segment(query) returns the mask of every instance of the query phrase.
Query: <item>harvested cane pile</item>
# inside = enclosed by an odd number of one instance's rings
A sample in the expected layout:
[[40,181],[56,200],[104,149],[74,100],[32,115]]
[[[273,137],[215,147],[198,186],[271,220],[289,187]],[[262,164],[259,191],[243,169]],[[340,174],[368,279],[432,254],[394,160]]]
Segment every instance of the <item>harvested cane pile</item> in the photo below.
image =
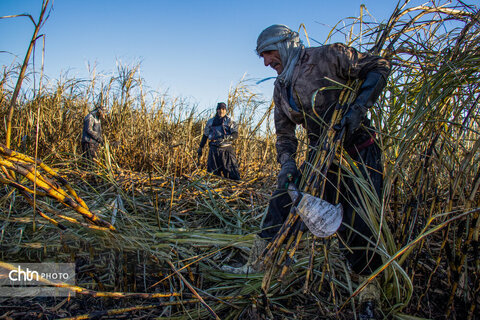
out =
[[[0,177],[0,182],[10,186],[18,190],[28,203],[36,209],[40,216],[61,229],[67,228],[53,218],[41,211],[42,203],[37,209],[37,203],[33,198],[39,196],[47,196],[72,209],[94,225],[89,227],[97,226],[104,229],[116,230],[110,223],[104,221],[90,211],[87,205],[77,194],[64,178],[60,176],[53,170],[42,162],[11,150],[0,144],[0,163],[4,177]],[[77,219],[73,218],[69,218],[54,210],[48,206],[44,206],[44,211],[54,214],[70,222],[79,223]],[[29,186],[20,179],[20,183],[15,181],[16,175],[20,175],[34,186]]]
[[[31,203],[25,203],[23,215],[2,217],[5,229],[15,232],[18,225],[27,226],[22,232],[21,246],[16,242],[2,242],[3,261],[18,261],[18,257],[28,257],[28,261],[42,261],[75,262],[77,267],[77,286],[69,288],[79,297],[69,307],[55,312],[43,311],[45,317],[68,315],[79,309],[86,311],[91,310],[92,306],[103,309],[108,306],[114,309],[107,312],[112,314],[154,309],[165,307],[158,315],[162,314],[170,316],[178,306],[202,303],[213,298],[217,301],[236,299],[249,301],[248,293],[231,296],[212,293],[210,297],[204,297],[194,288],[210,288],[215,282],[215,277],[211,273],[224,260],[230,260],[235,255],[240,255],[254,236],[241,234],[249,229],[254,230],[261,213],[257,203],[266,203],[268,195],[258,192],[261,185],[253,179],[245,182],[237,183],[205,177],[205,173],[196,172],[172,180],[129,172],[100,172],[96,177],[94,193],[85,180],[82,192],[94,197],[101,195],[102,203],[92,201],[91,211],[96,212],[95,219],[110,228],[96,227],[90,217],[87,223],[81,223],[75,217],[77,211],[66,212],[45,200],[45,196],[60,200],[42,191],[64,179],[50,170],[52,175],[50,184],[38,186],[36,203],[37,213],[40,207],[64,222],[60,223],[44,214],[36,218],[32,211]],[[15,313],[6,313],[15,317],[32,316],[36,311],[24,312],[18,306]],[[82,185],[82,178],[71,171],[68,178],[77,181],[77,187]],[[96,300],[100,297],[123,298],[106,303]],[[206,307],[197,314],[198,318],[206,317],[210,308]],[[128,309],[114,307],[126,304],[137,305]],[[8,307],[17,300],[7,299],[3,304]],[[17,234],[4,234],[4,238],[13,239]],[[144,306],[146,299],[153,299],[156,303],[149,302],[149,306]],[[177,302],[164,299],[178,297]],[[47,180],[38,173],[38,180]],[[37,227],[33,229],[35,218]],[[9,267],[2,263],[2,267]]]
[[[30,100],[20,101],[15,112],[12,145],[23,153],[1,148],[1,230],[0,239],[2,268],[8,267],[7,262],[74,262],[77,268],[76,284],[69,289],[76,295],[68,298],[0,298],[0,315],[6,318],[70,318],[249,319],[262,318],[279,319],[354,318],[357,303],[353,297],[365,284],[351,278],[335,238],[320,241],[294,223],[296,216],[292,215],[285,227],[291,226],[295,232],[282,244],[273,242],[266,254],[271,266],[264,274],[235,275],[220,271],[221,265],[243,265],[254,237],[257,232],[275,182],[276,169],[272,131],[259,132],[262,123],[254,123],[250,115],[262,105],[243,85],[231,91],[229,102],[240,114],[240,137],[236,146],[241,165],[243,182],[234,182],[211,176],[199,168],[194,156],[205,118],[199,118],[182,102],[157,99],[152,108],[136,107],[133,101],[145,101],[140,80],[134,78],[135,70],[120,69],[118,86],[83,88],[84,82],[72,80],[50,90],[44,88]],[[454,4],[431,2],[416,8],[401,2],[388,22],[380,25],[366,15],[346,21],[345,27],[335,29],[332,35],[347,34],[345,42],[362,50],[373,50],[392,60],[393,68],[388,86],[371,113],[384,158],[384,188],[381,200],[372,195],[352,161],[327,129],[323,136],[329,147],[318,151],[310,166],[323,173],[333,162],[358,181],[362,198],[359,211],[367,217],[385,265],[371,275],[370,280],[382,282],[383,317],[396,319],[427,318],[477,319],[479,305],[480,275],[478,249],[480,197],[480,128],[479,108],[480,92],[480,32],[478,8],[459,2]],[[105,127],[110,145],[106,145],[99,163],[87,167],[77,153],[81,120],[87,109],[88,92],[102,91],[111,112]],[[8,86],[7,71],[0,87],[2,116],[13,91]],[[301,187],[311,193],[310,185],[322,184],[321,176],[307,173]],[[356,89],[352,83],[343,98],[347,101]],[[23,139],[34,129],[35,144]],[[26,156],[38,151],[44,161]],[[261,121],[272,121],[268,113]],[[132,99],[136,91],[140,99]]]

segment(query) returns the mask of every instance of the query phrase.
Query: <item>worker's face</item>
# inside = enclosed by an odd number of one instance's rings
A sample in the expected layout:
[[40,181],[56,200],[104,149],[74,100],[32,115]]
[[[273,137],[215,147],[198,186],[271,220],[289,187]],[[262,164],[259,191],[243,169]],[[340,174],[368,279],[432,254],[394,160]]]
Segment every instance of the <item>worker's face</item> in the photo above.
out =
[[221,118],[225,116],[227,112],[225,108],[219,108],[218,110],[217,108],[217,113],[220,118]]
[[261,56],[264,60],[264,64],[265,66],[269,66],[275,70],[279,76],[282,72],[284,67],[281,62],[280,55],[278,50],[272,50],[270,51],[266,51],[262,52]]

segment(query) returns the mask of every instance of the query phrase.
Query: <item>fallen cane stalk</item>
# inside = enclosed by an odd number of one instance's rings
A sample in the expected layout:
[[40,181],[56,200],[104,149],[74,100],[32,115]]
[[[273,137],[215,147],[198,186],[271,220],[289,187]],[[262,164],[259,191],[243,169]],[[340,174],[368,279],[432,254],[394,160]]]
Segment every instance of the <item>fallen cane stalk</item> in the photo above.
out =
[[196,291],[191,285],[183,276],[182,274],[178,272],[174,265],[167,259],[166,261],[178,276],[185,284],[194,295],[198,298],[201,303],[215,319],[220,320],[220,319],[213,310]]
[[[186,304],[201,303],[201,299],[191,299],[187,300],[175,301],[164,302],[148,305],[141,305],[125,308],[97,311],[86,314],[75,316],[76,317],[63,318],[60,320],[82,320],[101,317],[106,316],[117,315],[135,311],[145,310],[168,306],[173,306],[177,305]],[[241,299],[248,298],[245,296],[223,296],[219,297],[214,298],[220,300],[226,300]]]
[[[22,175],[44,191],[33,190],[9,179],[1,179],[0,182],[10,185],[24,192],[43,196],[46,195],[71,208],[96,225],[107,228],[113,231],[115,228],[109,223],[101,219],[90,211],[88,207],[85,203],[68,184],[65,179],[61,178],[57,173],[47,166],[43,165],[41,161],[36,162],[27,156],[21,154],[0,145],[0,166],[7,177],[11,177],[7,172],[14,172]],[[64,190],[48,178],[43,175],[30,164],[35,163],[60,182],[60,184],[66,186],[67,191]]]
[[[54,282],[50,281],[39,275],[37,281],[49,286],[60,288],[64,288],[78,294],[86,295],[94,297],[126,298],[165,298],[179,296],[185,295],[179,292],[167,293],[136,293],[114,292],[103,292],[95,291],[62,282]],[[18,270],[20,266],[15,266],[11,264],[0,261],[0,268],[8,270]]]
[[[55,178],[58,183],[66,188],[68,192],[72,195],[79,204],[87,209],[88,208],[84,201],[78,196],[74,190],[65,179],[52,169],[41,161],[37,159],[36,161],[28,156],[7,148],[2,144],[0,142],[0,154],[4,155],[6,160],[14,160],[28,164],[36,164],[48,174]],[[39,175],[39,178],[43,179],[43,176]]]

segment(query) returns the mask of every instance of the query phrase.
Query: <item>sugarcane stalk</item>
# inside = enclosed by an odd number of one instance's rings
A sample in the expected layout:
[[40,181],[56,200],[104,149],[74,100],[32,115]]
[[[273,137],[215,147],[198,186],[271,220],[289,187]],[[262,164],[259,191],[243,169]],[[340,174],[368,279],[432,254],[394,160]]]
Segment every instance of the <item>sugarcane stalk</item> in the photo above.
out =
[[[419,311],[421,307],[421,303],[425,295],[429,292],[431,281],[431,279],[432,275],[436,273],[437,272],[435,272],[438,267],[438,264],[435,268],[434,272],[431,272],[426,287],[425,285],[425,290],[421,293],[418,299],[417,308]],[[437,207],[438,210],[437,200],[437,196],[435,196],[435,197],[430,208],[428,219],[431,219],[432,216],[435,208]],[[417,253],[413,261],[417,261],[418,259],[419,254],[420,254],[425,243],[425,240],[422,240],[419,247],[419,250],[417,250]],[[410,278],[413,283],[414,277],[414,272]]]
[[[472,296],[474,297],[478,297],[480,293],[480,274],[479,270],[480,270],[478,263],[479,263],[478,258],[476,262],[477,266],[476,270],[474,273],[475,279],[474,284],[474,288]],[[468,313],[468,320],[476,319],[475,318],[475,311],[477,307],[477,303],[472,303]]]
[[277,267],[276,265],[272,265],[265,269],[265,271],[264,275],[262,279],[262,283],[261,287],[264,292],[265,290],[265,293],[268,293],[270,286],[271,279],[273,275],[274,274],[275,274]]
[[[55,178],[60,185],[64,186],[67,190],[75,199],[82,206],[88,209],[87,205],[85,203],[77,194],[74,189],[70,186],[68,182],[56,172],[48,166],[43,163],[42,161],[37,159],[35,160],[28,156],[17,152],[8,148],[2,144],[0,144],[0,153],[6,157],[6,160],[15,160],[16,162],[35,165],[35,164],[45,171],[48,174]],[[45,179],[41,174],[37,174],[37,178],[41,179],[48,183],[50,181]],[[31,166],[28,166],[28,167],[31,172]],[[51,186],[56,186],[50,182]]]
[[7,185],[9,185],[19,190],[21,190],[31,194],[35,193],[38,195],[42,196],[46,196],[49,195],[45,192],[36,190],[37,191],[35,191],[16,182],[9,179],[0,177],[0,183]]
[[306,272],[305,281],[303,289],[303,293],[306,294],[309,292],[309,286],[311,274],[313,273],[314,257],[315,249],[315,245],[317,237],[315,236],[313,236],[312,244],[311,244],[309,256],[309,264]]
[[[449,264],[453,280],[451,291],[447,305],[452,307],[447,309],[447,316],[449,316],[451,311],[461,275],[465,260],[468,248],[471,242],[475,232],[475,228],[469,224],[469,228],[465,230],[466,223],[462,221],[456,232],[459,234],[467,233],[465,237],[458,236],[454,244],[453,256]],[[460,166],[459,171],[463,172],[480,146],[480,138],[475,143],[471,150],[467,153]],[[452,194],[449,198],[452,199],[455,195],[460,179],[457,177],[452,186]],[[476,190],[475,183],[473,189],[468,198],[473,200]],[[465,210],[471,209],[471,201],[466,201]],[[473,215],[474,216],[471,222],[475,222],[478,218],[478,213]],[[463,271],[467,273],[467,270]]]
[[297,214],[292,211],[291,212],[289,218],[284,224],[285,228],[283,230],[281,229],[282,232],[277,233],[277,237],[275,239],[267,252],[263,258],[267,265],[270,264],[273,258],[278,252],[278,251],[289,233],[291,229],[295,224],[299,218]]
[[174,271],[181,280],[197,298],[200,302],[207,310],[216,320],[221,320],[218,316],[213,310],[204,300],[196,291],[193,287],[185,278],[181,273],[177,271],[177,270],[170,260],[167,259],[166,261]]
[[297,220],[297,222],[296,226],[291,233],[291,235],[288,240],[284,248],[283,247],[283,251],[278,260],[276,263],[279,267],[282,264],[290,249],[292,244],[295,240],[296,238],[297,230],[299,227],[299,220]]
[[[114,292],[102,292],[86,289],[82,287],[69,284],[62,282],[53,282],[39,275],[37,281],[49,286],[68,289],[74,293],[96,297],[124,298],[163,298],[180,296],[185,295],[179,292],[167,293],[136,293]],[[19,267],[6,262],[0,261],[0,267],[7,270],[18,270]]]
[[331,271],[330,265],[328,257],[328,253],[327,246],[325,242],[325,239],[323,239],[323,246],[324,255],[325,259],[326,273],[329,277],[329,283],[332,295],[332,297],[333,303],[335,307],[337,306],[336,299],[336,291],[334,283],[332,280]]
[[285,276],[290,266],[291,262],[295,253],[298,248],[300,242],[304,232],[301,227],[300,229],[297,233],[295,243],[293,247],[290,251],[288,255],[288,258],[280,273],[279,280],[281,282],[283,282]]
[[[69,194],[49,179],[43,176],[30,165],[26,168],[19,162],[12,159],[15,158],[20,158],[22,162],[30,162],[26,156],[20,156],[20,154],[3,147],[0,152],[6,154],[11,161],[0,157],[0,165],[7,176],[9,171],[18,173],[22,175],[44,191],[39,194],[41,195],[46,194],[63,204],[70,207],[89,220],[98,225],[109,228],[111,231],[116,229],[109,223],[101,219],[90,211],[83,200],[80,201],[80,204],[71,198]],[[11,183],[6,180],[2,180],[13,186],[22,190],[35,194],[37,190],[32,190],[26,187],[22,187],[17,183]],[[67,183],[63,183],[71,190],[73,190]],[[74,198],[80,199],[74,191]]]
[[[202,302],[198,299],[189,299],[187,300],[171,301],[158,303],[147,305],[139,305],[131,307],[114,309],[107,310],[95,311],[90,313],[67,318],[63,318],[60,320],[80,320],[96,318],[106,316],[118,315],[123,314],[130,312],[136,311],[153,309],[161,307],[172,306],[184,304],[192,304]],[[242,296],[223,296],[219,297],[215,297],[215,299],[222,300],[226,300],[243,299],[248,297]],[[209,299],[207,296],[203,299]]]
[[[454,281],[452,285],[450,296],[448,300],[448,305],[453,306],[453,302],[459,284],[459,280],[460,276],[466,257],[468,249],[474,237],[475,229],[471,224],[466,233],[466,238],[458,236],[456,243],[455,249],[455,253],[454,253],[456,257],[455,261],[458,261],[456,265],[451,266],[453,272],[455,276]],[[478,212],[474,213],[471,222],[475,222],[479,216]],[[464,210],[471,210],[471,205],[467,202]],[[473,198],[473,193],[477,190],[474,189],[470,196]],[[463,233],[463,228],[457,231],[462,231],[458,233]],[[464,270],[464,272],[468,272],[468,270]],[[448,315],[450,312],[449,308]],[[470,219],[470,217],[467,218]]]
[[55,226],[63,230],[67,229],[66,228],[66,227],[54,219],[50,217],[41,211],[38,207],[34,205],[34,200],[30,194],[22,190],[20,192],[27,201],[40,215],[42,217],[49,222]]
[[[16,189],[20,191],[22,195],[32,207],[34,207],[34,203],[32,198],[30,194],[34,194],[42,196],[47,196],[48,194],[37,189],[35,192],[32,190],[16,182],[0,177],[0,183],[11,186]],[[50,210],[54,214],[59,217],[63,219],[73,223],[80,224],[86,227],[106,231],[108,228],[96,226],[97,225],[91,225],[83,224],[74,218],[59,214]],[[41,216],[54,225],[62,229],[66,229],[66,227],[54,219],[50,217],[39,209],[38,210],[39,203],[36,203],[35,209],[38,211]],[[49,208],[47,207],[43,209],[49,210]]]
[[322,289],[324,281],[325,281],[326,269],[327,267],[325,263],[323,263],[322,266],[321,274],[319,284],[318,282],[318,287],[317,291],[320,292],[322,292],[323,289]]
[[34,32],[27,51],[25,58],[23,62],[17,82],[11,99],[9,108],[8,113],[7,123],[6,144],[7,147],[10,147],[11,143],[12,119],[13,119],[14,109],[22,84],[32,51],[36,41],[38,37],[38,33],[44,21],[43,19],[46,12],[48,6],[49,0],[45,0],[42,4],[42,7],[39,19],[37,24],[30,15],[29,16],[35,26]]

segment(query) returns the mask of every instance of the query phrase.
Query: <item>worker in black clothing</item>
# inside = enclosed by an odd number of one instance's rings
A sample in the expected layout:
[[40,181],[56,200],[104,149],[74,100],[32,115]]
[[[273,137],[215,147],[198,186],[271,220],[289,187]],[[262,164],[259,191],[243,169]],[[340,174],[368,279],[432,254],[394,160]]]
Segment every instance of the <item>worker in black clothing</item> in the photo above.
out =
[[97,154],[98,150],[103,143],[102,129],[101,125],[101,121],[104,117],[105,113],[105,109],[103,106],[99,105],[84,118],[84,122],[81,143],[83,155],[87,160],[93,160],[97,158]]
[[199,159],[202,155],[202,150],[208,140],[210,140],[209,145],[210,146],[207,163],[207,171],[219,176],[223,176],[233,180],[240,180],[240,175],[238,169],[238,164],[236,158],[234,149],[232,145],[233,140],[238,137],[238,129],[236,124],[230,117],[226,116],[227,110],[226,104],[222,102],[217,104],[216,115],[207,121],[204,131],[204,133],[197,152]]

